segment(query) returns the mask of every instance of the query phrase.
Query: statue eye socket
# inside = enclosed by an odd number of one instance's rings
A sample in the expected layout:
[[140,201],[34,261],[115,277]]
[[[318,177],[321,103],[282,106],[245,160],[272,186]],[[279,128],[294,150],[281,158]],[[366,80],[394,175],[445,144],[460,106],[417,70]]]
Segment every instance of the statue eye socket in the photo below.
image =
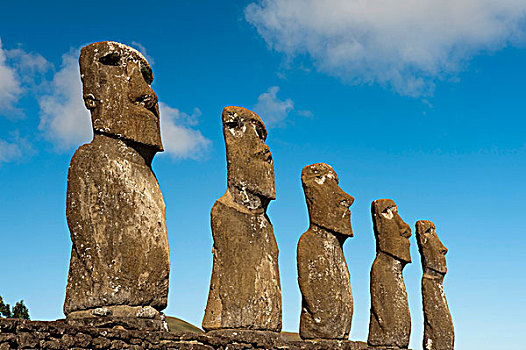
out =
[[112,66],[118,66],[121,58],[121,56],[119,53],[113,52],[99,58],[99,62],[100,62],[105,65]]
[[425,232],[426,234],[435,235],[436,233],[435,228],[432,227],[428,228]]
[[225,122],[225,126],[230,129],[235,129],[239,128],[240,125],[239,120],[236,119],[231,121]]
[[394,211],[395,207],[388,207],[382,211],[381,214],[381,215],[387,219],[391,220],[394,216]]

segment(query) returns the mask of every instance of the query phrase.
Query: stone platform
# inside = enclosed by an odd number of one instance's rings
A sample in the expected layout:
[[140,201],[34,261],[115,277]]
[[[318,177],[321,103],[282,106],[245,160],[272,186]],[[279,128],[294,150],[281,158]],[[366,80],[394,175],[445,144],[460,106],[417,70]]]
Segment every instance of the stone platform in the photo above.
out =
[[94,328],[68,325],[63,320],[55,321],[35,321],[8,319],[0,319],[0,350],[18,349],[161,349],[204,350],[254,350],[258,349],[283,350],[315,350],[330,349],[353,350],[364,350],[369,349],[364,342],[320,340],[305,341],[287,339],[291,337],[282,333],[242,330],[229,330],[213,331],[206,333],[194,333],[190,332],[178,333],[159,331],[146,331],[128,330],[116,328]]

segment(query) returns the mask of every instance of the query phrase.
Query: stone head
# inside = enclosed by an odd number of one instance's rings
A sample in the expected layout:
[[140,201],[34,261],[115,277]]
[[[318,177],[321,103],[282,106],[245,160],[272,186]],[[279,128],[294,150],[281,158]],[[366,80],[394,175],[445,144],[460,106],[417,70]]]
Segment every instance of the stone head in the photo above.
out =
[[311,223],[333,232],[346,236],[353,236],[351,224],[351,216],[350,207],[354,201],[354,198],[342,190],[338,185],[339,180],[337,175],[331,166],[323,163],[316,163],[303,168],[301,178]]
[[371,209],[373,224],[376,240],[377,250],[390,255],[403,262],[407,263],[411,263],[409,238],[411,235],[411,230],[408,224],[403,221],[400,216],[396,204],[391,199],[380,199],[372,202]]
[[152,69],[141,53],[131,47],[115,42],[107,41],[94,43],[82,48],[79,60],[81,76],[83,85],[83,97],[86,108],[90,109],[93,128],[96,133],[102,133],[150,146],[159,152],[163,150],[160,133],[158,98],[150,86],[153,80]]
[[244,108],[231,106],[224,108],[222,115],[223,130],[226,146],[227,167],[228,179],[228,187],[230,188],[234,186],[242,190],[246,190],[253,194],[266,199],[271,200],[276,199],[274,179],[274,170],[272,156],[268,147],[265,143],[267,132],[265,127],[260,117],[256,114]]
[[437,272],[444,275],[447,271],[445,255],[448,251],[439,239],[436,233],[436,228],[433,222],[425,220],[416,221],[416,236],[418,247],[420,253],[423,269],[429,269]]

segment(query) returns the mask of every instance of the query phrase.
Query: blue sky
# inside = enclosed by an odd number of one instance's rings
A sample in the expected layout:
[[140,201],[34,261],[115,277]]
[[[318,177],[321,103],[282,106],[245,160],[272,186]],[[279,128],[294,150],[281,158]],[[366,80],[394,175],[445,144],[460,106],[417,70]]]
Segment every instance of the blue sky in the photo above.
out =
[[[167,152],[156,156],[153,166],[165,198],[172,264],[168,313],[200,325],[206,301],[212,261],[209,210],[226,189],[226,168],[220,116],[225,105],[240,105],[256,111],[267,124],[276,173],[277,200],[270,204],[268,212],[279,244],[285,330],[297,332],[300,304],[295,261],[296,242],[309,224],[300,181],[301,168],[310,163],[327,162],[339,175],[341,187],[356,198],[351,210],[355,237],[346,242],[344,249],[350,271],[355,305],[351,340],[366,340],[369,314],[369,271],[375,254],[369,202],[379,198],[391,198],[398,204],[401,217],[413,227],[418,219],[434,220],[440,238],[449,250],[445,288],[455,325],[457,349],[517,348],[526,325],[524,297],[526,293],[524,211],[526,159],[526,66],[526,3],[522,0],[403,1],[350,1],[246,0],[242,1],[178,1],[174,2],[92,1],[81,6],[73,2],[5,2],[0,5],[0,240],[0,294],[11,304],[24,298],[33,319],[51,320],[61,317],[70,251],[69,234],[65,220],[65,195],[68,164],[76,147],[91,140],[89,116],[81,101],[77,61],[79,48],[94,41],[115,40],[140,49],[151,61],[155,79],[152,86],[160,98],[163,138]],[[421,349],[422,323],[420,288],[421,269],[414,235],[411,239],[413,263],[406,267],[405,276],[413,322],[411,348]]]

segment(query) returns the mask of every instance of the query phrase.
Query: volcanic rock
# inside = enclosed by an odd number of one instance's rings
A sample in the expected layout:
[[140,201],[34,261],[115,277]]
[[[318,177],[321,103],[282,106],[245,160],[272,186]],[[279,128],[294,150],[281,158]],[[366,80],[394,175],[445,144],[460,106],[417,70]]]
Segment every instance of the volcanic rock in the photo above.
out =
[[85,105],[91,112],[94,135],[92,142],[82,146],[75,152],[69,168],[67,192],[66,215],[72,241],[72,250],[64,310],[68,320],[98,317],[140,318],[152,320],[152,327],[162,327],[160,311],[166,307],[167,302],[169,269],[170,265],[164,201],[151,165],[155,153],[162,150],[157,97],[150,87],[152,81],[151,68],[139,52],[122,44],[111,42],[102,42],[85,46],[81,51],[80,62]]
[[353,236],[351,225],[349,208],[355,199],[343,191],[338,185],[339,180],[332,167],[326,164],[319,163],[306,166],[302,172],[302,184],[304,189],[310,220],[310,227],[300,238],[297,250],[298,281],[302,296],[302,306],[299,333],[302,339],[348,339],[350,333],[353,310],[353,302],[350,281],[350,276],[343,252],[342,247],[346,239]]
[[430,221],[422,220],[416,222],[416,234],[417,242],[421,258],[423,272],[422,283],[422,296],[424,316],[424,328],[423,349],[428,350],[454,350],[454,330],[451,316],[443,288],[443,282],[447,269],[445,256],[448,250],[444,246],[439,239],[436,233],[436,226]]
[[267,134],[265,126],[258,115],[241,107],[226,107],[222,113],[224,135],[226,146],[228,188],[225,194],[215,202],[211,212],[211,225],[214,242],[213,249],[213,267],[209,295],[202,326],[207,331],[221,329],[247,329],[273,331],[281,331],[281,291],[278,266],[278,249],[272,226],[266,214],[266,209],[270,201],[275,199],[274,172],[271,153],[265,142]]
[[402,271],[406,264],[411,262],[409,237],[411,236],[411,229],[399,216],[397,207],[391,199],[381,199],[372,202],[371,210],[376,241],[377,254],[371,270],[370,281],[371,304],[368,343],[371,347],[408,349],[411,327],[411,322],[406,290],[403,278]]

